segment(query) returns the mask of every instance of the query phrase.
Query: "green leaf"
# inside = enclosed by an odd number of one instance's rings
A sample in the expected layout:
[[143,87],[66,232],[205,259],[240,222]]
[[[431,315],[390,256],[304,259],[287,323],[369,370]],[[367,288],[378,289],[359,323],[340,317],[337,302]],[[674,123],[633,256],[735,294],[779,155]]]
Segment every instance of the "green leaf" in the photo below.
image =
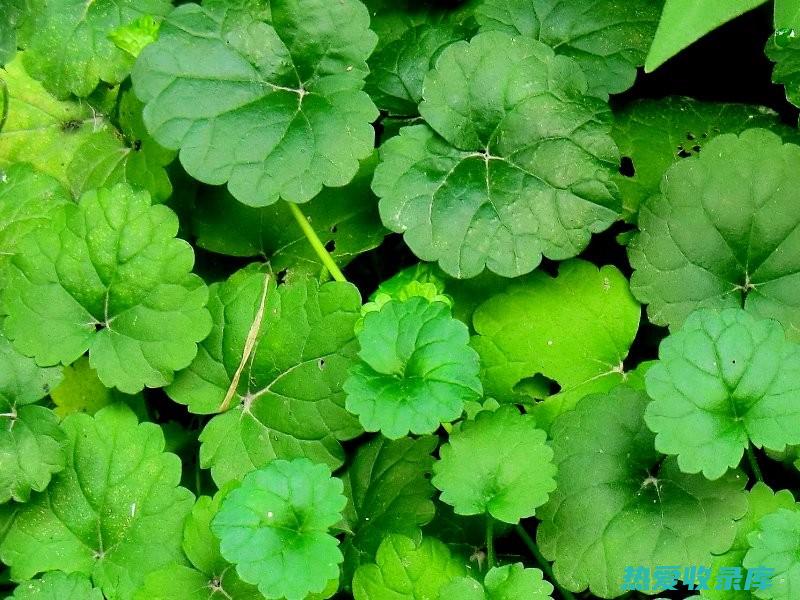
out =
[[438,598],[440,590],[451,581],[466,574],[464,562],[451,554],[447,546],[435,538],[425,538],[419,543],[402,535],[393,534],[384,538],[377,552],[376,564],[363,565],[357,570],[353,580],[353,592],[355,600],[426,600]]
[[183,531],[183,550],[193,567],[175,563],[148,575],[143,586],[136,594],[135,600],[261,600],[262,596],[255,587],[241,581],[232,565],[222,558],[219,548],[219,542],[211,532],[211,521],[219,510],[222,499],[229,490],[224,488],[212,498],[207,496],[200,496],[186,519]]
[[125,402],[140,416],[147,415],[144,406],[144,400],[141,395],[131,396],[123,394],[112,388],[107,388],[100,380],[95,370],[90,366],[88,357],[83,356],[69,366],[63,368],[63,379],[57,386],[53,388],[50,395],[55,407],[53,412],[62,418],[74,413],[82,412],[92,415],[101,409],[115,402]]
[[[145,188],[159,201],[170,195],[171,187],[164,168],[175,155],[159,147],[145,133],[141,124],[140,106],[131,93],[122,93],[119,119],[123,132],[117,131],[106,114],[84,101],[58,100],[47,92],[38,81],[31,78],[22,68],[23,52],[0,73],[0,106],[7,102],[8,114],[0,134],[0,170],[19,162],[29,162],[38,171],[55,177],[77,197],[83,192],[98,186],[124,182]],[[113,109],[113,102],[102,110]],[[117,91],[109,92],[115,99]]]
[[41,579],[31,580],[20,584],[14,591],[12,600],[103,600],[103,593],[98,589],[93,587],[91,581],[85,575],[78,573],[67,574],[60,571],[52,571],[44,575]]
[[583,0],[483,0],[476,9],[476,16],[482,31],[498,30],[539,40],[554,48],[558,54],[574,58],[586,74],[591,94],[602,97],[623,92],[631,87],[635,81],[637,67],[643,65],[647,51],[655,33],[663,0],[595,0],[588,4]]
[[[443,294],[444,290],[444,281],[438,272],[437,268],[429,263],[419,263],[415,265],[404,269],[387,280],[380,283],[376,291],[370,295],[369,300],[362,308],[362,314],[379,310],[387,303],[392,300],[404,301],[414,297],[422,297],[431,302],[437,301],[452,306],[452,301],[448,296]],[[356,326],[358,332],[364,322]]]
[[800,211],[795,192],[800,184],[800,147],[782,143],[778,135],[762,129],[751,129],[739,135],[721,135],[711,140],[700,155],[675,164],[665,173],[660,194],[643,203],[639,215],[640,232],[627,249],[634,272],[631,279],[631,290],[638,300],[648,305],[648,315],[651,323],[678,328],[693,310],[702,307],[715,308],[744,307],[755,315],[773,318],[783,323],[790,338],[797,338],[800,327],[800,304],[798,234]]
[[537,41],[490,31],[447,47],[426,79],[420,112],[428,124],[403,128],[400,134],[381,146],[382,163],[376,170],[373,188],[381,198],[380,211],[385,226],[402,234],[412,251],[423,260],[438,261],[445,273],[461,278],[475,277],[485,268],[509,278],[534,270],[544,256],[558,260],[576,256],[588,243],[592,233],[602,231],[615,221],[620,205],[610,174],[618,167],[618,152],[610,136],[608,105],[587,95],[586,79],[576,63]]
[[798,36],[800,28],[790,27],[778,29],[766,44],[765,53],[772,62],[776,63],[772,75],[772,82],[785,85],[785,94],[788,101],[796,106],[800,106],[800,40]]
[[319,193],[323,186],[345,186],[357,172],[359,160],[366,158],[373,150],[374,132],[370,124],[379,114],[367,95],[361,90],[367,70],[366,59],[376,44],[376,36],[368,28],[368,12],[358,0],[272,0],[267,6],[253,2],[210,1],[203,5],[185,4],[174,10],[162,24],[158,40],[143,50],[134,68],[133,81],[137,95],[147,103],[143,118],[153,136],[167,148],[180,149],[180,160],[189,174],[208,184],[227,184],[232,195],[245,204],[264,207],[281,198],[295,202],[306,202]]
[[[267,259],[275,272],[290,268],[296,271],[318,274],[322,268],[320,261],[285,202],[280,202],[268,207],[253,208],[236,201],[224,188],[214,188],[199,196],[191,216],[194,231],[197,236],[197,245],[213,252],[236,256],[259,256]],[[341,188],[326,188],[303,207],[303,212],[338,265],[344,266],[360,254],[381,244],[387,232],[381,224],[377,208],[377,200],[369,187],[378,156],[376,152],[372,157],[362,162],[361,169],[349,184]]]
[[275,460],[266,467],[246,474],[240,486],[225,497],[219,511],[212,521],[212,531],[220,540],[221,554],[235,566],[242,580],[258,585],[259,591],[268,599],[304,600],[309,593],[321,593],[331,580],[339,577],[339,565],[343,559],[337,540],[328,531],[339,521],[347,500],[342,494],[342,481],[331,476],[329,468],[302,458],[291,461]]
[[385,45],[373,54],[369,60],[370,72],[366,80],[366,90],[378,107],[393,116],[412,117],[418,115],[418,104],[422,101],[423,81],[429,70],[434,67],[441,52],[450,44],[470,37],[471,28],[458,21],[444,19],[437,23],[423,24],[409,28],[397,39]]
[[741,309],[727,309],[722,311],[700,310],[690,316],[681,329],[664,340],[659,349],[659,362],[650,368],[646,376],[647,393],[654,400],[648,407],[645,418],[649,428],[656,433],[656,448],[662,453],[676,455],[681,470],[688,473],[702,472],[708,479],[717,479],[728,469],[738,465],[748,444],[780,451],[788,444],[800,444],[800,346],[786,340],[782,326],[771,320],[760,320]]
[[100,410],[94,417],[84,414],[75,414],[64,419],[63,425],[68,437],[67,467],[55,476],[47,489],[21,508],[8,534],[0,547],[0,557],[11,569],[11,578],[20,582],[40,572],[58,570],[88,574],[108,598],[129,600],[148,573],[169,564],[183,561],[180,545],[182,524],[192,505],[193,495],[179,486],[180,462],[177,456],[163,452],[164,440],[160,427],[151,423],[138,423],[133,412],[123,404],[116,404]]
[[472,578],[466,577],[455,580],[446,586],[440,591],[439,600],[451,600],[457,598],[461,600],[551,600],[551,594],[554,588],[550,583],[544,580],[542,571],[534,568],[525,568],[521,562],[497,567],[491,568],[486,575],[483,586]]
[[719,0],[699,2],[695,0],[666,0],[659,24],[645,63],[645,72],[651,72],[700,38],[729,21],[765,3],[768,0]]
[[346,408],[357,416],[366,431],[379,431],[389,439],[397,439],[411,432],[418,435],[434,432],[442,422],[453,421],[461,415],[465,401],[478,399],[483,391],[478,377],[479,362],[477,353],[468,345],[469,337],[466,326],[452,317],[448,306],[440,302],[431,302],[418,296],[402,302],[391,300],[378,311],[368,313],[364,319],[363,330],[358,333],[360,362],[353,366],[343,388],[347,395]]
[[[711,565],[712,573],[718,574],[723,567],[741,567],[745,555],[749,549],[748,536],[757,529],[758,522],[765,515],[776,511],[781,508],[792,509],[796,507],[794,498],[789,490],[780,490],[774,493],[764,482],[757,482],[747,493],[748,503],[748,510],[744,517],[737,521],[737,532],[732,547],[726,552],[713,558]],[[752,600],[756,597],[748,590],[717,590],[712,583],[709,590],[702,590],[701,597],[713,600]]]
[[3,9],[0,13],[0,67],[11,61],[16,54],[18,43],[17,29],[21,23],[27,16],[27,4],[26,0],[6,0],[3,5]]
[[477,334],[471,341],[481,357],[482,377],[486,394],[504,402],[530,403],[532,397],[527,384],[536,382],[535,376],[542,375],[558,382],[562,391],[535,407],[534,411],[539,426],[548,429],[557,415],[572,408],[579,399],[589,393],[606,391],[626,379],[622,365],[638,329],[641,308],[631,296],[626,278],[613,266],[598,268],[587,262],[576,260],[560,264],[558,276],[553,279],[539,270],[520,283],[512,283],[506,290],[483,303],[475,312],[473,320]]
[[736,520],[746,513],[745,477],[739,471],[730,471],[713,483],[701,476],[681,473],[674,458],[665,458],[653,449],[654,435],[645,426],[643,418],[648,399],[644,393],[619,385],[609,393],[588,396],[556,420],[552,430],[554,459],[558,468],[557,487],[549,502],[538,511],[541,522],[537,531],[537,542],[543,555],[552,562],[556,581],[570,591],[579,592],[589,588],[591,593],[606,598],[622,595],[624,567],[634,565],[652,569],[657,565],[708,565],[713,555],[725,552],[731,547],[736,531]]
[[[236,273],[226,282],[212,286],[209,307],[215,324],[190,367],[180,373],[166,391],[174,401],[187,405],[192,413],[210,414],[231,409],[211,419],[201,435],[200,462],[205,469],[210,467],[215,483],[222,485],[276,458],[290,459],[303,456],[336,468],[344,462],[344,453],[338,441],[351,439],[363,432],[356,418],[345,411],[342,384],[355,359],[356,349],[353,327],[359,315],[360,297],[357,289],[350,284],[334,282],[319,285],[315,280],[303,279],[276,287],[274,277],[250,268]],[[254,343],[246,341],[253,334]]]
[[761,518],[758,524],[758,529],[748,535],[749,548],[742,564],[747,570],[761,567],[774,570],[770,580],[773,585],[753,592],[757,598],[775,600],[792,600],[800,590],[800,510],[782,508]]
[[398,533],[417,541],[421,540],[420,527],[429,523],[436,513],[431,499],[434,491],[429,479],[433,462],[432,454],[439,440],[431,435],[414,439],[406,437],[391,441],[380,435],[358,449],[351,464],[343,477],[346,493],[350,500],[345,518],[351,532],[343,546],[345,557],[345,568],[352,571],[362,563],[373,560],[382,539],[391,533]]
[[110,40],[120,49],[124,51],[132,57],[137,58],[145,46],[157,40],[161,19],[148,14],[140,16],[128,23],[119,26],[111,30],[107,35]]
[[775,0],[774,5],[774,21],[775,29],[790,28],[800,26],[800,2],[797,0]]
[[27,0],[30,7],[31,28],[35,33],[29,41],[25,55],[25,67],[33,77],[41,81],[47,89],[59,98],[65,98],[71,94],[81,97],[89,96],[101,81],[113,84],[120,83],[128,74],[133,62],[132,57],[115,46],[108,34],[118,27],[126,25],[146,14],[163,16],[169,12],[172,6],[168,0],[97,0],[87,4],[84,0]]
[[50,389],[61,380],[61,371],[57,368],[39,368],[33,360],[18,353],[4,337],[0,336],[0,504],[12,499],[21,502],[28,501],[31,491],[42,491],[49,484],[52,474],[61,471],[65,465],[65,447],[66,436],[59,426],[58,419],[49,409],[35,404],[49,393]]
[[659,186],[664,172],[673,164],[697,154],[717,135],[729,133],[740,134],[746,129],[756,127],[770,129],[781,136],[786,141],[798,141],[797,130],[780,124],[778,114],[765,107],[751,105],[701,102],[677,96],[656,100],[645,99],[634,102],[616,114],[612,134],[619,147],[621,154],[631,160],[632,176],[617,174],[615,179],[622,195],[626,220],[634,222],[640,206],[648,197],[659,192]]
[[546,433],[537,427],[532,416],[520,414],[515,406],[503,406],[494,412],[486,411],[477,415],[474,421],[464,422],[459,430],[451,435],[448,442],[440,450],[440,460],[435,463],[433,485],[442,491],[441,500],[454,507],[456,514],[463,515],[488,514],[504,523],[518,523],[520,519],[533,516],[537,507],[545,503],[557,485],[554,479],[556,470],[552,462],[553,454],[546,442]]
[[207,288],[199,277],[191,273],[193,254],[190,244],[175,238],[178,226],[176,214],[164,206],[151,206],[147,192],[136,192],[129,186],[123,184],[83,194],[78,205],[64,205],[53,218],[50,226],[23,239],[9,269],[10,283],[3,298],[9,315],[5,322],[5,332],[19,350],[35,358],[40,365],[70,364],[88,350],[91,364],[104,384],[131,394],[145,387],[161,387],[171,382],[174,371],[188,366],[197,352],[197,343],[207,335],[212,325],[206,308]]
[[60,206],[70,203],[71,197],[58,181],[47,175],[38,172],[26,164],[14,164],[4,171],[0,171],[0,291],[7,286],[7,276],[5,272],[22,239],[36,229],[48,225]]

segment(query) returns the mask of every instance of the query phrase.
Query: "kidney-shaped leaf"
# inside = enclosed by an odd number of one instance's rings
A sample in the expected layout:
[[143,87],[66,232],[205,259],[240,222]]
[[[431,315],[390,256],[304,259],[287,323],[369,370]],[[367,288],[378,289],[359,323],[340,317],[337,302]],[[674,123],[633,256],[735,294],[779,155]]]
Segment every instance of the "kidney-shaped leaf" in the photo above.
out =
[[769,585],[765,585],[754,592],[755,597],[771,600],[793,600],[800,592],[800,510],[781,508],[765,516],[758,522],[758,528],[747,536],[750,547],[743,561],[743,566],[748,569],[770,569]]
[[93,587],[88,577],[79,573],[73,573],[67,574],[61,571],[53,571],[45,574],[42,578],[28,581],[21,584],[14,590],[11,600],[103,600],[103,593],[98,589]]
[[554,588],[550,583],[544,580],[542,571],[535,568],[525,568],[521,562],[492,568],[486,574],[483,586],[474,579],[467,577],[460,578],[447,585],[440,591],[438,600],[551,600],[551,594]]

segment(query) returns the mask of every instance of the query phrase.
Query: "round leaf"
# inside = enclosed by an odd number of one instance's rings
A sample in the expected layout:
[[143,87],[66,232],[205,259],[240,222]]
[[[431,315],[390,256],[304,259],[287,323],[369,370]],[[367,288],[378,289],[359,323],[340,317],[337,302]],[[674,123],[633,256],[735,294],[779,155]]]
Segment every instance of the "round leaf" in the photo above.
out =
[[380,211],[385,226],[402,234],[413,252],[423,260],[438,261],[444,271],[462,279],[478,275],[485,267],[508,278],[532,271],[544,256],[559,260],[577,255],[588,243],[592,233],[605,230],[616,219],[620,206],[611,175],[618,165],[617,149],[609,135],[609,108],[598,99],[586,96],[586,79],[576,63],[539,42],[490,31],[446,48],[425,80],[420,112],[428,125],[410,126],[381,146],[382,164],[377,168],[372,187],[381,198]]
[[454,507],[456,514],[473,515],[486,513],[499,520],[509,523],[518,523],[520,519],[533,516],[537,507],[545,503],[556,486],[554,478],[556,470],[552,462],[553,454],[546,442],[546,432],[536,428],[535,420],[530,416],[520,414],[516,407],[504,406],[493,412],[489,411],[479,413],[473,421],[464,422],[460,430],[450,435],[449,442],[440,448],[440,460],[435,463],[433,485],[442,491],[441,500]]
[[439,594],[439,600],[451,600],[457,598],[461,600],[551,600],[551,594],[554,588],[550,583],[544,580],[542,571],[534,568],[525,568],[522,562],[489,569],[485,577],[483,586],[472,578],[466,577],[455,580],[443,588]]
[[426,434],[434,432],[442,422],[453,421],[461,415],[465,401],[478,399],[482,392],[478,375],[479,363],[477,353],[469,347],[468,327],[451,316],[449,306],[440,302],[430,302],[420,296],[402,302],[391,300],[378,311],[369,312],[364,319],[363,329],[358,334],[361,362],[353,366],[343,388],[347,394],[347,409],[358,416],[363,427],[368,431],[379,431],[389,439],[397,439],[409,433]]
[[754,595],[759,598],[773,600],[793,600],[800,591],[800,511],[782,508],[765,516],[759,521],[757,530],[748,535],[749,548],[742,564],[748,569],[764,568],[773,570],[770,578],[771,585],[754,591]]
[[170,383],[174,371],[188,366],[197,352],[197,342],[207,335],[212,324],[206,308],[207,288],[200,278],[191,273],[194,258],[190,244],[175,238],[178,222],[174,212],[163,206],[151,206],[147,192],[135,192],[129,185],[122,185],[86,193],[77,205],[66,205],[55,214],[49,227],[38,230],[22,241],[9,269],[10,284],[3,299],[9,315],[5,322],[5,331],[20,351],[35,358],[40,365],[70,364],[88,350],[91,364],[104,384],[132,394],[146,387],[159,387]]
[[592,593],[608,599],[622,594],[624,567],[633,565],[651,568],[661,565],[708,565],[714,554],[723,553],[731,547],[736,531],[736,520],[746,513],[747,503],[743,490],[747,478],[733,470],[714,482],[699,476],[681,473],[674,458],[665,458],[654,450],[654,435],[645,426],[643,416],[648,400],[644,393],[624,386],[619,386],[607,394],[588,396],[556,420],[552,429],[554,460],[558,468],[557,487],[547,504],[539,509],[538,515],[542,520],[537,531],[537,542],[544,557],[554,562],[553,571],[558,584],[571,591],[579,592],[589,588]]
[[269,599],[304,600],[309,593],[322,592],[331,580],[339,577],[339,564],[343,559],[336,540],[328,530],[341,519],[346,500],[342,493],[342,481],[332,477],[326,465],[315,464],[307,459],[296,459],[292,461],[275,460],[266,467],[246,474],[239,487],[230,492],[223,500],[221,508],[212,521],[212,531],[220,540],[220,550],[225,559],[236,565],[237,572],[244,581],[257,585],[261,593]]
[[676,455],[681,470],[688,473],[701,472],[710,479],[717,479],[728,469],[738,465],[748,444],[780,451],[788,444],[800,444],[800,347],[786,340],[782,326],[771,320],[760,320],[741,309],[727,309],[722,311],[700,310],[690,316],[681,329],[664,340],[659,349],[659,360],[646,374],[647,391],[653,402],[648,406],[645,418],[648,427],[657,434],[655,444],[660,452]]
[[275,203],[279,197],[296,202],[307,202],[325,186],[343,186],[356,174],[359,160],[367,157],[373,149],[374,132],[370,124],[379,114],[367,95],[361,90],[367,70],[366,60],[376,43],[376,35],[368,29],[370,15],[358,0],[272,0],[267,6],[259,3],[233,3],[212,0],[200,6],[192,3],[178,6],[161,25],[159,39],[141,52],[133,72],[134,90],[145,103],[144,121],[155,139],[167,148],[180,149],[180,160],[189,174],[208,184],[227,184],[232,195],[245,204],[258,207]]
[[800,147],[783,143],[777,135],[762,129],[751,129],[739,135],[721,135],[711,140],[700,155],[674,164],[663,177],[660,195],[651,197],[640,209],[638,224],[641,231],[629,246],[629,257],[634,270],[631,280],[631,289],[637,299],[648,305],[648,317],[655,324],[679,327],[690,313],[698,307],[719,308],[743,306],[755,314],[773,318],[781,322],[793,338],[800,330],[800,207],[796,191],[800,186]]
[[60,571],[53,571],[45,574],[42,578],[25,582],[16,587],[11,600],[103,600],[103,594],[99,589],[93,588],[90,579],[83,574],[77,573],[66,574]]

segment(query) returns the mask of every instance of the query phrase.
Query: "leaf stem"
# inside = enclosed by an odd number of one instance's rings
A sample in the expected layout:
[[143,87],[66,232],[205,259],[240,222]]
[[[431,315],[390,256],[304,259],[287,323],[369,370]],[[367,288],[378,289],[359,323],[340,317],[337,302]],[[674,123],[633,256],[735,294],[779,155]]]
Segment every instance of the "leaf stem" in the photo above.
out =
[[763,476],[754,451],[752,444],[748,444],[746,451],[747,455],[750,465],[753,474],[758,481],[762,482],[764,481]]
[[292,213],[301,229],[319,258],[330,273],[334,280],[342,282],[346,282],[347,280],[319,238],[316,232],[308,221],[307,217],[303,214],[298,205],[292,202],[287,202]]
[[554,576],[550,563],[544,558],[535,542],[520,523],[515,526],[517,533],[533,556],[546,577],[558,590],[561,596],[565,600],[575,600],[575,596],[569,591],[558,585]]
[[494,534],[494,520],[492,516],[487,514],[486,529],[486,538],[487,560],[487,571],[495,566]]

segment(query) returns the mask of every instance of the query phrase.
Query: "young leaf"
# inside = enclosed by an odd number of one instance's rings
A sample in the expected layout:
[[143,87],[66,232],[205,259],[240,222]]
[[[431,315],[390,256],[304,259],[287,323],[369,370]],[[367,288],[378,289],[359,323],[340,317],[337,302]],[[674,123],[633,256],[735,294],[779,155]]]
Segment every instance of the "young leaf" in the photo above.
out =
[[480,398],[482,391],[478,376],[479,362],[477,353],[468,345],[469,337],[466,326],[452,317],[448,306],[440,302],[431,302],[418,296],[405,301],[390,301],[378,311],[367,313],[362,329],[358,334],[361,361],[352,367],[343,388],[347,395],[346,409],[357,416],[366,431],[379,431],[389,439],[397,439],[411,432],[418,435],[434,432],[442,422],[453,421],[461,415],[465,401]]
[[800,37],[800,29],[796,27],[778,29],[766,44],[765,53],[772,62],[776,63],[772,75],[772,82],[784,85],[787,100],[795,106],[800,106]]
[[[631,296],[626,278],[613,266],[597,267],[580,259],[560,264],[557,278],[552,278],[540,271],[484,302],[475,312],[473,320],[477,334],[471,341],[481,357],[482,377],[486,394],[503,402],[531,403],[531,394],[526,385],[537,374],[556,380],[561,387],[560,392],[534,408],[538,426],[548,429],[556,415],[572,408],[579,399],[589,393],[607,391],[626,379],[622,365],[638,329],[641,308]],[[539,389],[535,397],[545,397],[550,390]]]
[[201,279],[190,272],[194,261],[192,247],[175,237],[178,225],[175,213],[163,206],[151,206],[147,192],[135,192],[129,185],[122,184],[84,194],[77,205],[64,205],[54,216],[49,227],[38,230],[23,240],[9,270],[10,283],[3,298],[8,314],[4,330],[20,351],[36,358],[38,365],[70,364],[88,350],[91,364],[104,384],[129,394],[170,383],[174,371],[188,366],[197,352],[197,343],[208,334],[212,323],[205,305],[208,293]]
[[0,557],[11,569],[11,578],[20,582],[40,572],[55,570],[85,573],[109,598],[130,599],[148,573],[174,562],[181,563],[180,535],[184,519],[192,507],[193,495],[179,486],[180,462],[177,456],[163,452],[164,440],[160,427],[151,423],[138,424],[134,414],[124,404],[116,404],[100,410],[94,417],[84,414],[71,415],[62,422],[68,437],[66,469],[55,476],[46,490],[21,507],[17,516],[0,548]]
[[[750,547],[748,543],[748,536],[757,529],[758,523],[763,516],[783,508],[788,509],[795,509],[797,505],[791,492],[787,490],[780,490],[774,493],[764,482],[757,482],[747,493],[748,503],[748,510],[744,517],[737,521],[737,532],[732,547],[726,552],[713,558],[711,565],[712,573],[720,574],[720,569],[727,567],[741,567],[744,558]],[[747,590],[719,590],[710,585],[711,589],[701,591],[702,598],[713,600],[754,600],[753,591]]]
[[24,582],[15,588],[12,600],[103,600],[103,593],[98,589],[93,587],[88,577],[79,573],[73,573],[67,574],[60,571],[54,571],[44,574],[42,578]]
[[645,394],[623,385],[608,393],[588,396],[556,420],[552,429],[554,460],[558,468],[557,487],[549,502],[537,512],[542,521],[537,531],[537,542],[544,557],[554,562],[553,571],[559,584],[570,591],[579,592],[589,588],[592,593],[608,599],[622,594],[624,566],[639,565],[652,569],[657,565],[707,565],[715,554],[723,553],[731,547],[736,531],[735,520],[745,514],[747,502],[743,489],[747,479],[739,471],[730,471],[713,483],[701,476],[681,473],[675,460],[658,454],[653,447],[654,435],[645,426],[643,416],[648,400]]
[[449,600],[453,599],[464,600],[551,600],[551,594],[554,588],[550,583],[544,580],[542,571],[534,568],[525,568],[522,562],[498,567],[492,567],[485,576],[483,586],[474,579],[467,577],[454,580],[443,588],[439,594],[439,600]]
[[648,427],[656,433],[656,449],[666,454],[676,455],[681,471],[689,473],[703,472],[708,479],[717,479],[728,469],[738,465],[748,444],[780,451],[788,444],[800,444],[800,346],[786,340],[782,327],[774,321],[757,319],[742,309],[727,309],[722,311],[700,310],[690,316],[679,331],[672,334],[661,343],[658,363],[650,368],[646,376],[647,391],[653,401],[648,407],[645,417]]
[[176,563],[149,574],[133,600],[261,600],[262,596],[257,588],[241,581],[237,575],[235,568],[220,555],[219,542],[211,532],[211,521],[219,510],[222,499],[229,490],[224,489],[211,498],[205,495],[198,498],[191,512],[187,517],[183,531],[183,549],[186,556],[191,563],[191,567]]
[[732,19],[765,3],[768,0],[719,0],[699,2],[695,0],[666,0],[659,24],[645,63],[645,72],[651,72],[694,42]]
[[339,565],[343,559],[337,540],[328,532],[340,519],[347,500],[342,494],[342,481],[333,477],[325,465],[315,464],[307,459],[296,459],[292,461],[276,460],[265,467],[245,475],[240,486],[225,496],[220,509],[212,521],[212,531],[220,540],[220,550],[225,559],[234,564],[242,580],[256,585],[264,596],[271,599],[302,600],[310,593],[322,593],[330,581],[339,578]]
[[711,140],[700,155],[675,164],[666,173],[662,181],[660,195],[652,197],[642,206],[639,215],[640,232],[628,247],[630,262],[635,270],[631,278],[631,290],[638,300],[648,305],[648,315],[652,323],[676,328],[698,307],[721,308],[743,306],[752,313],[780,321],[792,338],[800,327],[799,257],[797,231],[800,226],[800,207],[796,192],[800,185],[800,146],[783,143],[777,135],[762,129],[751,129],[739,135],[721,135]]
[[39,368],[33,360],[18,353],[4,337],[0,336],[0,504],[12,499],[21,502],[27,501],[32,490],[41,491],[49,484],[52,474],[61,471],[65,464],[65,447],[66,436],[59,426],[58,419],[48,408],[36,405],[61,379],[60,368]]
[[325,186],[341,186],[349,182],[358,170],[358,162],[373,150],[374,134],[371,123],[379,113],[362,89],[367,69],[366,60],[376,43],[376,35],[370,31],[368,11],[358,0],[272,0],[269,4],[213,1],[202,4],[184,4],[175,9],[162,24],[158,41],[142,50],[133,72],[134,90],[147,105],[144,112],[145,124],[156,140],[167,148],[180,149],[180,160],[189,174],[202,182],[227,185],[232,195],[247,206],[267,206],[282,198],[295,202],[307,202]]
[[[136,122],[140,117],[134,96],[124,92],[120,104],[120,121],[124,131],[120,133],[111,124],[108,116],[85,101],[57,100],[22,69],[23,52],[1,73],[5,85],[0,85],[0,107],[7,103],[7,117],[0,131],[0,170],[16,163],[29,162],[38,171],[55,177],[77,197],[83,192],[98,186],[126,182],[146,189],[159,201],[169,196],[171,189],[164,167],[175,155],[158,147]],[[118,94],[116,90],[108,93],[113,99]]]
[[338,441],[354,438],[362,432],[357,420],[345,410],[342,383],[355,358],[356,350],[353,327],[359,315],[360,297],[357,289],[350,284],[335,282],[320,284],[308,278],[276,287],[274,277],[251,267],[234,274],[227,282],[213,285],[209,305],[214,323],[211,334],[201,345],[197,357],[189,368],[179,373],[167,392],[174,401],[187,405],[192,413],[205,414],[228,411],[211,419],[201,435],[200,461],[204,468],[210,468],[216,485],[222,485],[276,458],[290,459],[304,456],[334,468],[342,464],[345,455]]
[[352,533],[344,542],[345,566],[351,572],[364,562],[373,560],[382,539],[391,533],[397,533],[418,541],[422,540],[420,528],[431,521],[435,513],[434,505],[431,500],[434,490],[429,480],[433,461],[431,454],[436,448],[438,440],[432,436],[391,440],[379,436],[360,447],[343,478],[346,494],[350,500],[345,518]]
[[558,2],[551,0],[484,0],[476,7],[476,17],[483,31],[498,30],[539,40],[554,48],[557,53],[575,59],[586,74],[591,94],[602,97],[623,92],[631,87],[635,81],[637,67],[643,65],[647,51],[655,33],[663,0],[595,0],[588,6],[584,0],[569,0]]
[[402,535],[393,534],[384,538],[377,552],[375,564],[361,565],[353,578],[353,592],[355,600],[416,600],[437,599],[442,588],[451,581],[466,574],[464,562],[457,557],[453,556],[446,545],[434,538],[425,538],[419,543]]
[[587,95],[586,80],[577,63],[567,57],[556,56],[549,47],[537,41],[500,32],[490,32],[447,46],[426,78],[420,112],[428,125],[410,126],[381,146],[382,162],[376,170],[373,188],[381,198],[380,211],[385,226],[402,234],[412,251],[423,260],[438,261],[444,272],[462,279],[478,275],[485,268],[509,278],[532,271],[543,258],[564,259],[577,255],[588,243],[592,233],[605,230],[616,218],[621,204],[610,176],[618,163],[617,149],[610,136],[608,105]]
[[649,197],[659,192],[659,186],[664,172],[673,164],[697,154],[717,135],[729,133],[738,134],[749,128],[755,127],[769,129],[780,135],[786,141],[798,141],[797,130],[781,124],[777,113],[765,107],[739,104],[701,102],[684,97],[673,96],[658,100],[645,99],[634,102],[616,114],[612,134],[623,156],[630,159],[633,173],[614,175],[622,196],[626,220],[635,222],[640,205]]
[[172,5],[168,0],[99,0],[88,3],[81,0],[28,0],[32,30],[36,32],[29,41],[25,55],[25,66],[31,75],[42,82],[47,89],[59,98],[65,98],[71,94],[81,97],[90,95],[101,80],[113,84],[120,83],[128,74],[133,62],[130,55],[117,48],[108,35],[115,28],[129,23],[146,14],[163,16],[168,13]]
[[[320,261],[285,202],[254,209],[237,201],[223,188],[213,188],[201,194],[191,215],[194,232],[197,236],[197,245],[210,251],[235,256],[259,256],[268,260],[274,273],[289,268],[295,271],[319,274],[321,267]],[[303,212],[337,264],[343,267],[358,255],[379,245],[388,232],[382,227],[377,207],[377,200],[369,187],[377,160],[376,152],[370,158],[362,162],[360,170],[349,184],[343,187],[324,189],[303,207]]]
[[95,370],[90,366],[88,357],[83,356],[69,366],[62,368],[63,378],[61,382],[53,388],[50,394],[52,400],[55,405],[53,412],[61,418],[74,413],[82,412],[92,415],[101,409],[115,402],[126,402],[139,417],[146,419],[146,411],[141,393],[134,396],[123,394],[112,388],[107,388],[100,380]]
[[758,598],[768,600],[793,600],[800,591],[800,510],[782,508],[761,518],[758,524],[758,529],[748,535],[749,549],[743,561],[743,566],[748,569],[764,568],[773,570],[770,579],[771,585],[755,591],[754,595]]
[[433,485],[442,491],[441,500],[453,506],[457,515],[488,514],[501,521],[513,524],[534,515],[536,508],[544,504],[556,486],[554,478],[556,470],[552,462],[553,454],[546,442],[546,433],[537,428],[532,416],[520,414],[516,407],[502,406],[494,412],[486,411],[477,415],[475,420],[463,423],[460,430],[451,435],[448,443],[440,448],[440,460],[434,464]]

